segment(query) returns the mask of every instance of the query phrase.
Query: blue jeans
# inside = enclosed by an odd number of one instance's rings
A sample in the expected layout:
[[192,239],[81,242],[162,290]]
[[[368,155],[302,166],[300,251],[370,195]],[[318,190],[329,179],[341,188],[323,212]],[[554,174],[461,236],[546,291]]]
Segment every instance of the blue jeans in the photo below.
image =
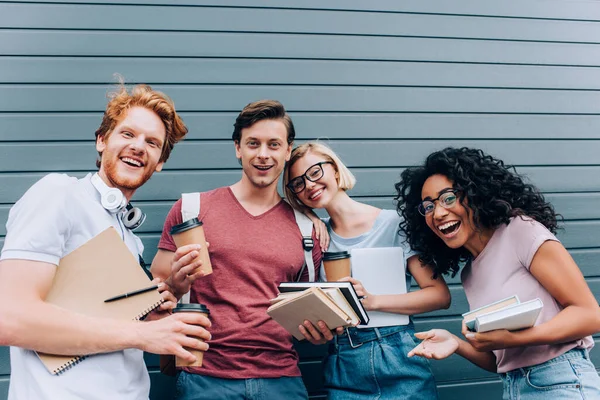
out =
[[177,378],[175,399],[180,400],[257,400],[287,399],[294,400],[308,400],[308,395],[301,377],[260,378],[242,379],[226,379],[188,373],[182,370]]
[[538,400],[561,399],[596,400],[600,399],[600,378],[589,358],[587,350],[583,349],[573,349],[548,361],[534,366],[521,368],[500,374],[504,386],[503,400]]
[[407,353],[417,345],[414,336],[414,326],[410,325],[363,329],[351,328],[345,333],[335,338],[329,347],[329,354],[325,360],[325,386],[330,400],[361,400],[372,399],[382,400],[413,399],[426,400],[438,398],[434,378],[428,360],[422,357],[407,358]]

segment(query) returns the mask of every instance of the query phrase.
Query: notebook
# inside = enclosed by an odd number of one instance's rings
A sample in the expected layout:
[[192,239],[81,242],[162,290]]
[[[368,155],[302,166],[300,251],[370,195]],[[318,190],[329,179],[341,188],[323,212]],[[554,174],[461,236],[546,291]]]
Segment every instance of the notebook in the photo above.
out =
[[[104,300],[114,296],[151,286],[151,281],[114,228],[110,227],[61,259],[46,301],[72,311],[94,317],[104,317],[122,320],[139,320],[163,302],[161,295],[155,290],[113,302],[105,303]],[[51,374],[59,374],[72,367],[86,357],[77,355],[69,356],[54,355],[38,352],[38,356]]]
[[[352,310],[341,293],[338,288],[332,289],[340,293],[328,295],[324,290],[317,287],[311,287],[303,291],[293,293],[293,295],[286,294],[267,309],[267,314],[299,340],[303,340],[304,336],[297,327],[307,320],[316,325],[318,321],[323,321],[331,328],[353,326],[359,323],[358,317]],[[337,305],[336,301],[346,302],[346,304]],[[345,309],[353,315],[350,315],[343,310]]]
[[[401,294],[407,293],[406,276],[404,257],[404,250],[400,247],[385,247],[381,248],[373,248],[351,249],[351,265],[352,277],[358,279],[369,293],[376,295]],[[406,325],[411,321],[408,315],[394,313],[374,311],[369,311],[370,319],[368,328],[401,325]]]

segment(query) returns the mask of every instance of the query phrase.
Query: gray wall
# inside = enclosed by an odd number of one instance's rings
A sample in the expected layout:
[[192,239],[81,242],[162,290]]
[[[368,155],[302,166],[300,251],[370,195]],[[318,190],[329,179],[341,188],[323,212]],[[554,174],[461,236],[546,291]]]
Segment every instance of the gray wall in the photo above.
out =
[[[132,82],[147,82],[171,95],[191,130],[188,140],[178,145],[164,171],[153,178],[133,199],[150,215],[140,232],[147,248],[146,259],[152,260],[164,216],[183,190],[205,190],[232,183],[240,176],[229,134],[236,112],[249,102],[261,98],[279,98],[292,113],[300,139],[328,138],[357,176],[359,184],[351,193],[359,199],[383,207],[392,207],[393,184],[404,167],[420,162],[430,151],[449,145],[480,147],[516,166],[546,192],[566,221],[560,236],[581,268],[596,296],[600,295],[597,264],[600,250],[600,7],[597,2],[512,0],[502,2],[393,0],[265,1],[219,0],[128,0],[126,6],[107,0],[89,1],[0,1],[0,220],[4,222],[10,207],[32,183],[50,171],[66,171],[79,176],[94,168],[93,132],[100,123],[107,87],[116,71]],[[498,399],[502,387],[495,377],[455,356],[432,364],[443,399],[474,398],[484,393]],[[417,318],[418,330],[444,326],[457,333],[467,303],[459,282],[451,278],[452,307]],[[301,344],[302,368],[310,393],[322,395],[320,363],[324,348]],[[156,372],[157,358],[147,357],[153,380],[153,399],[166,399],[173,382]],[[10,371],[7,348],[0,348],[0,400],[6,397]],[[600,364],[597,350],[591,356]]]

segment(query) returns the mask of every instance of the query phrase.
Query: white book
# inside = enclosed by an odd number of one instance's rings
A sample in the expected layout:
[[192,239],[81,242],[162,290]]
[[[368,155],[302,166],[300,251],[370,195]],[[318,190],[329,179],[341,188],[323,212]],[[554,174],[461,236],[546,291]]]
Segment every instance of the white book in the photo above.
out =
[[462,314],[464,322],[465,322],[469,330],[474,331],[475,329],[475,321],[478,316],[502,309],[512,306],[516,304],[520,304],[520,301],[517,295],[514,295],[507,298],[502,299],[478,308]]
[[[367,291],[373,295],[382,295],[403,294],[407,293],[406,274],[404,259],[404,250],[400,247],[387,247],[383,248],[375,248],[351,249],[351,270],[352,276],[360,281]],[[410,319],[408,315],[387,312],[369,311],[370,321],[368,326],[361,326],[365,328],[404,325],[410,324]]]
[[475,331],[480,332],[486,332],[499,329],[506,329],[510,331],[533,327],[543,307],[542,301],[538,298],[536,299],[518,304],[512,305],[505,308],[477,316],[475,320]]

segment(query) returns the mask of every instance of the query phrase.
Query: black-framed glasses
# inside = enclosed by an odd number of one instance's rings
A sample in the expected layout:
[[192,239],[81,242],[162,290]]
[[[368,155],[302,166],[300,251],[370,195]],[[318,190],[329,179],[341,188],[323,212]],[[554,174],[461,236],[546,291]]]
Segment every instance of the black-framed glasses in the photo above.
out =
[[422,201],[417,207],[419,212],[422,216],[426,216],[432,214],[436,207],[434,202],[438,201],[441,206],[447,209],[451,208],[455,205],[458,198],[457,195],[458,191],[454,190],[449,190],[439,195],[436,199],[426,200]]
[[334,164],[329,161],[324,161],[315,164],[308,168],[303,175],[298,176],[289,181],[289,182],[286,186],[295,194],[302,192],[306,186],[306,180],[313,182],[315,182],[323,177],[324,173],[322,165],[327,164]]

